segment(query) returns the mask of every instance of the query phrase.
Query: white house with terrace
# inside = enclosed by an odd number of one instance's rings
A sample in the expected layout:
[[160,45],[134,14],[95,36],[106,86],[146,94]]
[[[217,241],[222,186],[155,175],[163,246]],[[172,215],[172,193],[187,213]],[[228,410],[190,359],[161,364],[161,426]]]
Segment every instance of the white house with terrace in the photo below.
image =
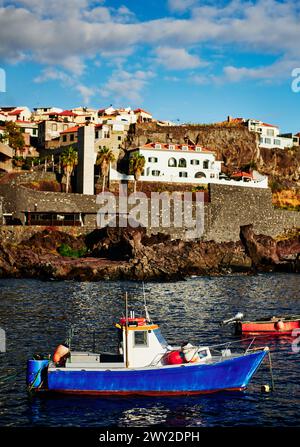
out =
[[249,131],[257,132],[260,136],[259,146],[263,148],[270,148],[268,149],[277,148],[282,148],[280,149],[290,148],[294,146],[299,145],[299,138],[290,134],[289,136],[280,134],[280,130],[278,126],[262,122],[262,121],[251,119],[247,121]]
[[[149,143],[137,148],[131,149],[129,157],[133,157],[136,153],[145,157],[145,165],[140,181],[155,182],[200,184],[214,183],[227,184],[241,186],[249,186],[267,188],[268,184],[267,178],[254,171],[252,174],[241,175],[238,180],[234,180],[226,178],[221,174],[221,169],[222,161],[217,161],[215,153],[199,145],[177,144]],[[111,167],[110,174],[110,180],[117,180],[122,181],[129,180],[133,180],[133,176],[122,174]]]

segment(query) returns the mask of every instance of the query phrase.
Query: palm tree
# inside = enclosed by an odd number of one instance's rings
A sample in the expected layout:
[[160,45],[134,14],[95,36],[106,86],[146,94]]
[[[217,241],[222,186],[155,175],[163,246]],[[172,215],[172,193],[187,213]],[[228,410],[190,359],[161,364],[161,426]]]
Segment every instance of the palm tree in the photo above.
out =
[[104,192],[106,176],[107,178],[109,171],[110,163],[115,161],[115,157],[111,149],[110,149],[105,146],[103,148],[99,150],[97,156],[96,163],[100,168],[101,174],[103,178],[102,191],[103,192]]
[[135,153],[130,159],[130,173],[134,175],[134,192],[136,192],[136,183],[140,178],[144,168],[145,164],[145,157],[137,153]]
[[72,174],[76,165],[77,165],[78,161],[78,154],[76,150],[75,150],[73,146],[64,149],[62,153],[61,160],[62,165],[65,173],[66,175],[66,193],[68,193],[69,192],[70,180]]

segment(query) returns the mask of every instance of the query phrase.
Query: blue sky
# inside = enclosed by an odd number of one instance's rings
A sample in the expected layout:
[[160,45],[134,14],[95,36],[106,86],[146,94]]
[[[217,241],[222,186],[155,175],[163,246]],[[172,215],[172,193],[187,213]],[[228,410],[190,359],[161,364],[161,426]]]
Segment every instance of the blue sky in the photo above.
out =
[[300,94],[292,91],[292,70],[300,66],[300,2],[296,0],[229,0],[225,1],[197,0],[29,0],[8,1],[0,0],[0,66],[6,70],[6,93],[0,92],[0,105],[54,106],[68,108],[83,105],[101,108],[107,105],[141,107],[152,112],[157,118],[183,122],[212,122],[225,119],[227,115],[249,117],[280,125],[282,131],[300,132]]

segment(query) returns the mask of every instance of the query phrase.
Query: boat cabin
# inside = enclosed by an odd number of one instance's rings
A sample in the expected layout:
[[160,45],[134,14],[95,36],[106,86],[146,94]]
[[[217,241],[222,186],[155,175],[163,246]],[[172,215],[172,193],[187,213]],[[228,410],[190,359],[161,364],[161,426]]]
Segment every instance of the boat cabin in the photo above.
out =
[[168,351],[168,344],[161,333],[159,326],[148,321],[144,318],[135,318],[134,316],[129,319],[126,327],[126,318],[121,318],[119,323],[116,326],[119,332],[119,353],[124,356],[124,361],[127,367],[142,367],[157,364],[159,363],[162,357]]

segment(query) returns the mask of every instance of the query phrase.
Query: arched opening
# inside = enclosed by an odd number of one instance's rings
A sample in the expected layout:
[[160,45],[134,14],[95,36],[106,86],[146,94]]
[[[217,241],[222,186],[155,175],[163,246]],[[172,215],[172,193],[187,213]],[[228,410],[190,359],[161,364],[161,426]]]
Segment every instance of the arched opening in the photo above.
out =
[[198,172],[195,174],[195,178],[206,178],[206,177],[205,173],[201,172]]
[[187,165],[186,160],[182,158],[182,159],[179,160],[178,167],[186,167]]
[[175,167],[177,166],[177,162],[175,158],[170,158],[168,162],[168,166],[171,167]]

